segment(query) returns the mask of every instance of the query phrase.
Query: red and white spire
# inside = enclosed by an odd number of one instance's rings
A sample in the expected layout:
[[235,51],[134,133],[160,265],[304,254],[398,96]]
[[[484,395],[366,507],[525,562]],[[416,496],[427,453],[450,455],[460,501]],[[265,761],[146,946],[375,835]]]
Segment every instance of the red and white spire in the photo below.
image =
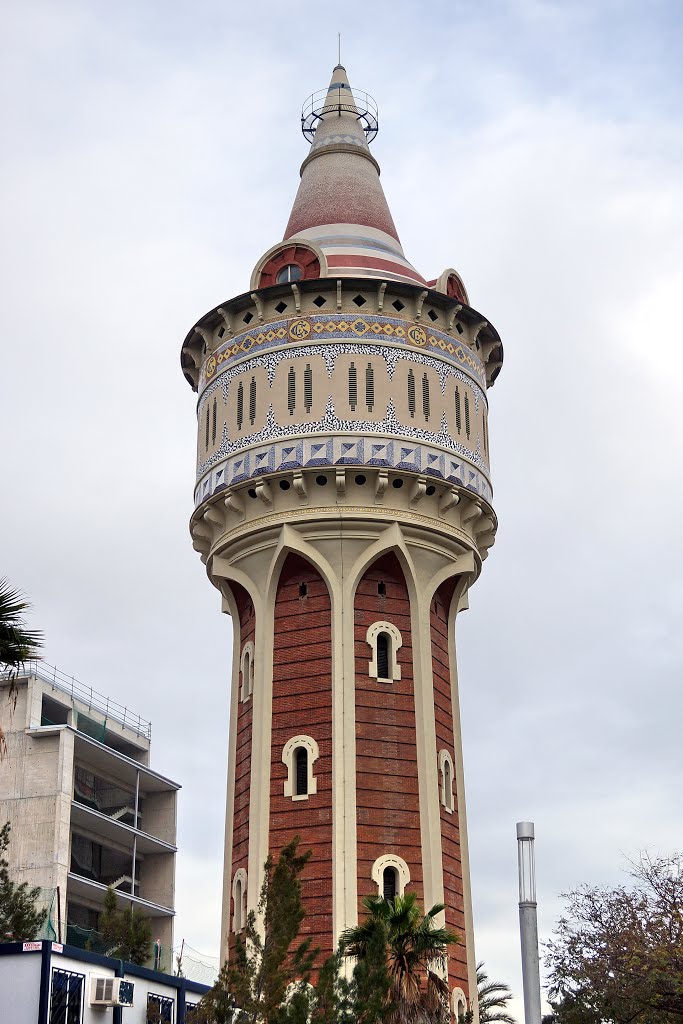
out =
[[339,64],[334,70],[327,93],[317,109],[319,114],[310,152],[302,164],[301,180],[284,237],[285,242],[307,242],[320,249],[326,258],[329,277],[367,277],[424,284],[425,280],[405,258],[379,178],[379,165],[370,152],[361,117],[344,68]]

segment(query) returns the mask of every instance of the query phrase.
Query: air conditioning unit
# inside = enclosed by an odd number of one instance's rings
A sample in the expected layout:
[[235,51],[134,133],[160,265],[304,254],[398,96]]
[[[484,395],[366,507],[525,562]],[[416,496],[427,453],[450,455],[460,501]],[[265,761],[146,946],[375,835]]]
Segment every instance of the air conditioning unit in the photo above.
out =
[[112,1007],[133,1006],[134,983],[121,978],[90,975],[90,1006]]

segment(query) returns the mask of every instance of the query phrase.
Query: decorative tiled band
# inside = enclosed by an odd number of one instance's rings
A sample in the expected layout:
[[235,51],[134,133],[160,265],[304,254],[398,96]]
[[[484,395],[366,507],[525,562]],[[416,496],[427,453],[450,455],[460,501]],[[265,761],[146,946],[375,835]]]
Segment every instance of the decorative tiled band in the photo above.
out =
[[200,479],[195,490],[195,504],[199,505],[217,492],[265,475],[302,469],[349,466],[354,467],[384,468],[415,473],[439,479],[470,490],[490,502],[492,498],[492,491],[489,481],[473,464],[466,459],[424,444],[406,442],[396,439],[343,435],[324,438],[319,436],[294,439],[258,446],[223,460],[217,464]]
[[277,346],[317,342],[357,342],[359,338],[376,342],[387,342],[432,353],[450,361],[486,390],[485,367],[467,346],[452,336],[424,325],[386,316],[351,316],[339,314],[326,314],[271,322],[236,335],[222,345],[201,365],[200,390],[217,375],[237,360]]

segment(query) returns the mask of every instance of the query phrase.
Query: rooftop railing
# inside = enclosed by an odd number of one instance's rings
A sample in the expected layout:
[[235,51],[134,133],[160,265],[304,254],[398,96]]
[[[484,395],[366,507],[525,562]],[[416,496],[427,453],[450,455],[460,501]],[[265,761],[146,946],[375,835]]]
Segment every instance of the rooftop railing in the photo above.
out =
[[[95,711],[133,731],[138,735],[151,741],[151,723],[135,714],[123,705],[101,694],[72,676],[67,675],[55,667],[49,665],[42,661],[30,660],[25,662],[19,676],[32,675],[49,684],[55,689],[67,694],[90,710]],[[10,672],[0,672],[0,678],[9,676]]]

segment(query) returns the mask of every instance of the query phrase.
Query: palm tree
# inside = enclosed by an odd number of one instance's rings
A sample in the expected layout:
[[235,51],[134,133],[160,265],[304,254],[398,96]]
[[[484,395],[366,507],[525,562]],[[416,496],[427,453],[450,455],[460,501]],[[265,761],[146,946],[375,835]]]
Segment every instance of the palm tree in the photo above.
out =
[[517,1024],[508,1011],[508,1004],[512,998],[512,993],[508,985],[501,982],[489,981],[488,976],[484,968],[484,962],[480,961],[476,968],[476,975],[480,1024],[490,1024],[490,1022],[500,1022],[500,1024]]
[[[30,606],[19,593],[12,589],[7,579],[3,578],[0,581],[0,677],[5,676],[10,679],[9,693],[10,717],[16,704],[17,696],[16,676],[24,662],[39,657],[39,649],[42,645],[42,634],[37,631],[25,630],[23,615]],[[7,753],[7,746],[3,729],[0,724],[0,762]]]
[[459,940],[455,934],[435,924],[435,919],[444,909],[444,904],[437,904],[422,916],[415,893],[407,893],[390,901],[378,896],[366,897],[362,903],[369,914],[362,924],[343,933],[341,940],[341,948],[345,957],[355,958],[361,963],[378,936],[383,936],[386,953],[386,964],[389,983],[385,1001],[387,1013],[382,1017],[386,1024],[438,1024],[448,1018],[449,985],[444,978],[448,946]]
[[37,631],[25,630],[23,616],[30,606],[22,597],[18,591],[13,590],[7,579],[3,578],[0,581],[0,672],[9,670],[9,674],[15,675],[24,662],[39,656],[38,652],[42,644],[42,634]]

